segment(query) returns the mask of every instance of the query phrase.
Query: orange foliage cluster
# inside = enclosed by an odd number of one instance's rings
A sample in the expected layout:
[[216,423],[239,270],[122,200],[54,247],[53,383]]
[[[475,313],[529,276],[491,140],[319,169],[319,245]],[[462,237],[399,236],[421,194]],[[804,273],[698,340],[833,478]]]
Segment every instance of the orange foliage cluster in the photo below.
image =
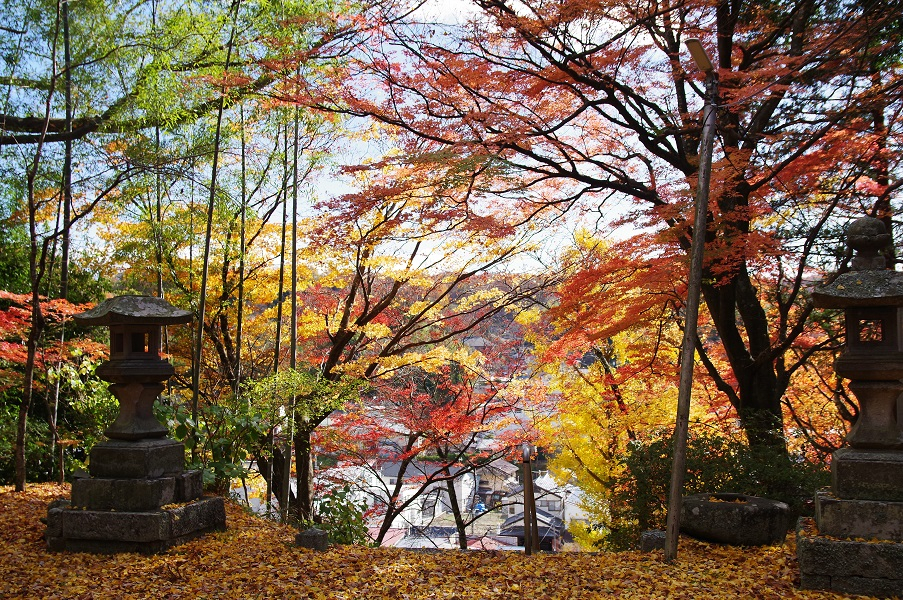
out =
[[[43,298],[41,304],[45,319],[52,323],[57,322],[89,309],[93,306],[86,304],[74,304],[62,299],[51,299]],[[17,294],[2,290],[0,290],[0,301],[10,306],[9,310],[14,310],[19,311],[24,315],[31,303],[31,296],[28,294]]]
[[229,530],[181,545],[158,557],[129,554],[106,556],[46,552],[42,537],[44,528],[40,521],[51,498],[68,495],[67,488],[41,484],[22,494],[0,487],[0,598],[156,598],[224,598],[397,599],[642,598],[805,598],[814,600],[844,597],[830,593],[797,590],[798,575],[792,538],[784,546],[743,549],[682,540],[679,558],[672,564],[665,563],[660,553],[566,553],[528,557],[518,553],[465,551],[419,552],[385,548],[335,547],[320,553],[293,546],[294,529],[256,518],[232,503],[227,504]]
[[[15,294],[0,289],[0,391],[16,384],[21,380],[19,373],[27,358],[26,342],[28,338],[31,320],[31,296],[26,294]],[[36,365],[39,370],[45,370],[51,365],[65,359],[74,348],[95,359],[102,357],[106,351],[105,345],[86,338],[74,338],[61,343],[56,339],[47,339],[44,345],[40,348],[36,357]],[[71,321],[71,317],[92,307],[87,304],[74,304],[62,299],[42,299],[41,304],[42,315],[47,325],[54,326],[65,321]]]

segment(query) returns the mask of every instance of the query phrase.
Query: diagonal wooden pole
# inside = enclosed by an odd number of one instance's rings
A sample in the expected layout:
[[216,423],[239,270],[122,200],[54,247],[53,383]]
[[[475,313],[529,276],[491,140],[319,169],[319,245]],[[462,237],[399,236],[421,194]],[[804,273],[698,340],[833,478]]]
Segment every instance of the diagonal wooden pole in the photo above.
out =
[[531,504],[532,486],[531,450],[529,444],[525,443],[522,446],[522,458],[523,492],[524,499],[523,510],[524,538],[524,549],[526,555],[532,555],[534,546],[534,535]]
[[701,290],[703,256],[715,129],[715,103],[717,80],[717,73],[698,40],[688,40],[687,45],[699,67],[706,75],[706,85],[702,132],[699,153],[700,158],[691,247],[691,256],[685,317],[685,326],[682,344],[678,403],[674,437],[674,447],[666,528],[665,560],[669,562],[676,558],[678,542],[682,496],[686,469],[686,452],[693,371],[695,359],[695,345]]

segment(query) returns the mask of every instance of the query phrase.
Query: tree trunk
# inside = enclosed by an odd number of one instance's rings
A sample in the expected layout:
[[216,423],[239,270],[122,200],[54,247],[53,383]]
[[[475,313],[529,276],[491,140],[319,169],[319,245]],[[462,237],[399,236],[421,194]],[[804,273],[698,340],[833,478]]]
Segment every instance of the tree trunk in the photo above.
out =
[[[729,394],[729,399],[736,410],[750,446],[772,448],[781,453],[786,453],[786,441],[784,437],[781,398],[786,387],[786,377],[779,378],[771,354],[771,343],[767,320],[754,288],[749,282],[744,270],[727,283],[720,285],[704,284],[703,289],[704,298],[737,382],[736,394]],[[740,321],[745,329],[745,340],[740,328]]]
[[[278,373],[280,366],[280,356],[282,336],[282,328],[284,296],[285,261],[287,217],[287,181],[283,181],[283,190],[285,190],[285,194],[282,200],[283,211],[280,243],[278,289],[276,301],[277,312],[276,319],[276,327],[274,345],[274,357],[273,372]],[[286,126],[284,135],[285,145],[283,168],[287,174],[288,164],[287,158],[288,152],[288,127]]]
[[242,369],[242,356],[241,351],[243,340],[243,317],[245,298],[244,286],[245,282],[246,227],[247,197],[247,187],[245,123],[243,102],[240,106],[241,140],[241,198],[240,217],[239,250],[238,292],[237,307],[235,345],[235,378],[233,393],[237,398],[240,394],[240,387],[243,376]]
[[[294,412],[296,400],[293,396],[291,411],[295,416],[293,441],[296,465],[296,496],[294,500],[294,516],[300,521],[309,521],[312,517],[312,507],[313,487],[311,462],[310,431],[305,420]],[[291,279],[291,297],[289,365],[292,370],[297,369],[298,307],[298,274],[297,270],[298,256],[297,252],[298,236],[298,155],[299,113],[296,105],[294,112],[294,132],[292,190]]]
[[[446,480],[446,486],[448,493],[450,506],[457,530],[459,548],[463,550],[467,550],[467,534],[466,530],[467,524],[464,519],[458,502],[457,493],[454,484],[455,480],[451,478]],[[445,475],[450,475],[446,469]]]
[[[273,357],[273,374],[278,373],[280,368],[280,356],[282,336],[282,328],[284,291],[287,209],[287,183],[288,127],[286,126],[284,135],[285,143],[285,151],[283,155],[283,167],[284,177],[282,189],[285,193],[282,199],[283,208],[279,262],[279,281],[276,302],[277,310]],[[288,496],[277,493],[276,497],[280,505],[280,513],[284,522],[287,515],[285,509]],[[279,468],[270,472],[269,480],[275,484],[271,487],[282,489],[281,480],[278,487],[273,473],[283,473],[283,469]],[[273,443],[273,429],[269,435],[270,444],[273,448],[274,455],[281,452]],[[267,493],[267,501],[269,504],[272,490],[268,484]]]
[[[61,191],[63,207],[63,217],[61,251],[60,280],[60,297],[64,299],[68,298],[69,276],[69,260],[72,196],[71,174],[72,170],[72,140],[67,138],[64,144],[64,159]],[[61,2],[61,11],[63,26],[64,56],[65,75],[64,79],[65,99],[65,124],[66,132],[72,134],[72,96],[70,43],[69,26],[69,0]]]
[[[217,114],[213,143],[213,150],[210,187],[206,216],[207,220],[206,224],[205,243],[201,276],[201,288],[199,294],[197,317],[198,321],[193,356],[191,410],[194,426],[190,434],[196,441],[199,405],[201,363],[203,351],[207,287],[210,257],[210,250],[217,184],[217,180],[223,115],[225,108],[225,99],[227,90],[222,88]],[[224,69],[224,74],[228,74],[235,39],[237,19],[241,1],[236,2],[230,35],[227,45]],[[196,443],[192,447],[192,459],[196,457]]]
[[44,323],[36,287],[33,284],[32,297],[32,303],[31,326],[27,343],[27,355],[24,375],[23,390],[23,398],[19,408],[17,424],[15,447],[15,491],[20,492],[25,490],[27,476],[25,446],[28,414],[34,393],[33,389],[36,358],[38,343],[44,328]]
[[290,488],[287,481],[283,479],[282,474],[287,471],[286,466],[286,456],[282,449],[276,445],[272,445],[273,435],[272,430],[267,438],[267,444],[273,446],[273,457],[267,458],[262,451],[256,460],[261,475],[267,483],[267,501],[269,502],[271,495],[275,497],[278,503],[280,503],[280,509],[288,505],[290,496]]
[[451,477],[450,466],[448,465],[450,450],[448,447],[438,446],[436,450],[439,457],[445,464],[441,472],[446,479],[445,481],[451,510],[457,531],[459,548],[463,550],[467,550],[467,535],[466,528],[468,524],[464,519],[460,509],[456,490],[454,485],[455,479]]
[[294,516],[303,522],[310,521],[313,516],[313,505],[314,487],[313,476],[314,472],[311,442],[311,430],[308,424],[301,419],[297,419],[294,440],[296,472],[296,493],[293,511]]
[[[395,486],[387,500],[386,514],[381,525],[375,540],[375,545],[380,547],[394,520],[413,499],[410,499],[401,505],[397,504],[397,499],[403,485],[407,468],[411,461],[411,458],[405,458],[400,463]],[[413,445],[412,439],[410,436],[406,448],[409,452]]]
[[295,496],[291,493],[291,469],[292,447],[291,440],[286,439],[281,450],[276,448],[274,455],[281,456],[278,472],[278,491],[277,500],[279,504],[281,522],[287,523],[289,515],[289,508],[294,501]]
[[[26,194],[29,224],[29,279],[31,286],[31,320],[28,340],[26,344],[27,352],[23,381],[23,392],[18,414],[15,445],[15,491],[24,491],[27,477],[26,468],[25,442],[27,431],[27,420],[34,393],[34,379],[38,344],[45,327],[40,300],[39,288],[46,271],[47,245],[39,243],[37,224],[38,218],[38,208],[35,197],[35,183],[41,160],[43,148],[51,113],[51,104],[56,83],[56,74],[52,74],[45,106],[43,129],[33,159],[26,173]],[[56,61],[56,36],[54,35],[51,55]],[[55,30],[59,31],[61,12],[57,12]]]

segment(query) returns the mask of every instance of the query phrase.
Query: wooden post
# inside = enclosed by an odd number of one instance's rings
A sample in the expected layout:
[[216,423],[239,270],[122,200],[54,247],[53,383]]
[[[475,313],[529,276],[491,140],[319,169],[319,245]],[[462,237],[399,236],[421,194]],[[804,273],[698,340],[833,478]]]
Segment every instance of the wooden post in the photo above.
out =
[[533,534],[532,541],[533,552],[539,552],[540,548],[540,538],[538,526],[538,519],[535,494],[533,490],[532,479],[530,485],[531,491],[531,525]]
[[699,68],[706,73],[706,87],[702,134],[699,152],[699,169],[691,249],[691,260],[689,272],[684,334],[682,344],[678,403],[674,437],[674,447],[666,528],[665,560],[670,562],[676,558],[679,532],[681,504],[686,468],[686,452],[697,326],[701,287],[703,256],[714,138],[716,123],[715,116],[716,79],[717,73],[698,40],[688,40],[687,44]]
[[535,534],[533,527],[532,511],[530,507],[533,494],[531,460],[531,452],[529,444],[524,443],[522,447],[522,466],[523,486],[524,506],[523,511],[524,543],[525,555],[532,555],[534,546],[538,546],[534,541]]

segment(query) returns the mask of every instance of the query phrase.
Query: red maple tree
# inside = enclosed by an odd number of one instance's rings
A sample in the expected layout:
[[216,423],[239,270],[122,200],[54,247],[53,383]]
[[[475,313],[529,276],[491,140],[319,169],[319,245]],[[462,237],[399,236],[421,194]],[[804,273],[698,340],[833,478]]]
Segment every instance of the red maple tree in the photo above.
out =
[[[390,4],[372,6],[368,29],[352,62],[334,73],[344,83],[311,87],[296,100],[322,108],[376,119],[403,134],[402,159],[411,164],[431,162],[442,172],[456,175],[466,212],[476,228],[483,225],[479,209],[490,201],[504,206],[491,225],[513,227],[543,215],[582,210],[608,226],[630,222],[643,229],[620,254],[590,255],[583,271],[575,274],[566,295],[573,305],[603,307],[612,302],[633,306],[626,321],[591,317],[577,321],[574,350],[585,351],[584,338],[629,325],[631,318],[683,297],[683,275],[691,237],[690,214],[699,157],[701,79],[682,49],[684,39],[698,36],[708,48],[718,75],[717,145],[709,209],[702,296],[714,333],[697,344],[709,375],[734,408],[751,443],[784,450],[782,397],[812,353],[836,342],[827,336],[802,344],[813,328],[809,284],[840,263],[839,231],[845,220],[869,211],[887,219],[894,186],[886,176],[895,166],[888,150],[901,97],[894,61],[900,30],[897,15],[873,3],[839,4],[818,0],[771,4],[731,1],[636,4],[618,0],[553,2],[477,0],[478,14],[458,24],[426,23]],[[613,261],[636,273],[630,293],[593,282]],[[704,354],[722,352],[724,369]]]

